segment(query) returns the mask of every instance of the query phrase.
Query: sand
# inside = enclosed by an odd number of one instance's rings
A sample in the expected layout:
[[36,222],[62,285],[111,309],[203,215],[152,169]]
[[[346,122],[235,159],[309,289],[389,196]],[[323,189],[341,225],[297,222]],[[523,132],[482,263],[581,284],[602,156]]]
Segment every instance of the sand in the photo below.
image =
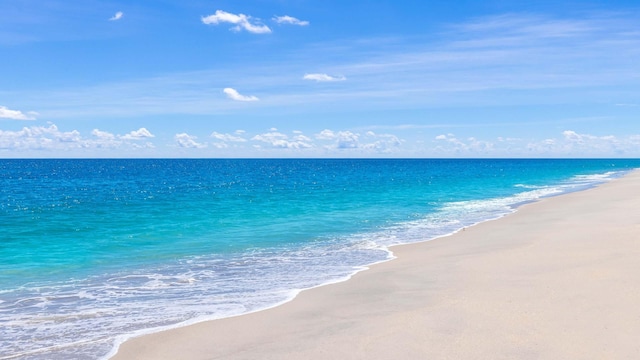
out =
[[344,282],[304,291],[292,301],[276,308],[237,317],[207,322],[131,339],[122,345],[115,359],[500,359],[640,359],[640,170],[593,189],[551,198],[523,206],[514,214],[468,228],[454,235],[418,244],[394,247],[395,260],[375,265]]

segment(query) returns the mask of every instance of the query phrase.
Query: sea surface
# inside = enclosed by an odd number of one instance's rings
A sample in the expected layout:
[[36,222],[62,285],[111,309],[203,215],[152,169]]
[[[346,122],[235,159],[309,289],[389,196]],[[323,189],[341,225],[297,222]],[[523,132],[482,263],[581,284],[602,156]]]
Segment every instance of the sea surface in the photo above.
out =
[[215,160],[114,159],[110,160],[0,160],[0,359],[107,359],[122,341],[132,336],[201,321],[252,312],[272,307],[292,299],[300,290],[344,280],[369,265],[393,258],[388,246],[424,241],[451,234],[462,228],[511,213],[520,205],[546,197],[596,186],[640,166],[640,160],[347,160],[251,159]]

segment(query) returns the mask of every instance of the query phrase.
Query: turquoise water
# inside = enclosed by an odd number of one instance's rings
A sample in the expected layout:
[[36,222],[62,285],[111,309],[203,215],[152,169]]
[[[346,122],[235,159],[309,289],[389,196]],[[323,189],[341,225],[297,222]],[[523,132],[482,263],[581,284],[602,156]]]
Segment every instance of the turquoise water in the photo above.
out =
[[93,359],[108,356],[119,342],[132,335],[202,320],[230,316],[267,308],[291,299],[299,290],[346,279],[364,266],[390,258],[390,245],[422,241],[445,235],[467,226],[510,213],[517,205],[547,196],[585,189],[619,176],[640,165],[639,160],[262,160],[0,160],[0,325],[0,359]]

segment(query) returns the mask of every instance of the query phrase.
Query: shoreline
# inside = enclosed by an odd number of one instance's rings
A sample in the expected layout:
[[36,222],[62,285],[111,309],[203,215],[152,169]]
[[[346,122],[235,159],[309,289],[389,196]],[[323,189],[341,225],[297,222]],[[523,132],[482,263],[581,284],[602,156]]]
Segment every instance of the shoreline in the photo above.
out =
[[[597,354],[586,353],[576,354],[554,348],[555,354],[544,355],[542,348],[550,348],[548,343],[539,350],[531,344],[531,339],[541,339],[542,335],[528,336],[525,327],[494,326],[505,322],[517,326],[501,311],[508,308],[500,296],[492,296],[478,286],[477,277],[488,270],[510,286],[495,284],[491,277],[478,279],[491,285],[493,290],[511,295],[516,307],[537,309],[534,305],[512,294],[513,290],[524,291],[520,278],[513,278],[510,270],[519,269],[518,263],[505,254],[521,256],[532,273],[553,273],[552,269],[562,269],[562,261],[550,262],[538,252],[530,254],[522,250],[542,243],[557,247],[568,246],[562,242],[548,244],[548,237],[567,237],[572,240],[568,260],[580,249],[575,237],[603,231],[600,238],[620,230],[607,227],[593,228],[593,222],[576,221],[585,208],[574,203],[607,204],[612,207],[621,202],[633,210],[640,201],[619,195],[622,188],[633,188],[627,194],[636,194],[640,188],[640,173],[636,170],[610,182],[582,191],[566,193],[519,206],[515,212],[494,220],[485,221],[450,235],[418,243],[392,246],[394,258],[368,266],[368,271],[359,271],[346,280],[301,291],[294,299],[272,308],[234,317],[203,322],[132,338],[124,342],[112,359],[166,359],[179,358],[196,359],[229,358],[240,359],[299,358],[322,359],[335,357],[384,359],[402,356],[414,358],[430,355],[439,358],[471,357],[470,349],[477,347],[493,349],[485,352],[487,358],[525,358],[574,356],[600,358]],[[505,333],[504,328],[518,329],[520,346],[497,346],[495,336],[513,340],[514,333]],[[622,229],[637,228],[630,212],[616,214],[625,219]],[[640,293],[637,286],[630,292],[633,301],[640,302]],[[631,354],[640,355],[639,345],[630,345]],[[545,289],[528,290],[534,299]],[[600,217],[610,218],[611,214],[601,209]],[[485,307],[470,311],[476,301]],[[496,302],[506,307],[498,309],[489,305]],[[451,349],[452,342],[459,345],[460,349]],[[492,313],[493,317],[482,316],[481,312]],[[550,309],[538,309],[536,313],[545,313]],[[541,264],[531,263],[533,255]],[[494,263],[502,264],[497,273]],[[550,226],[546,233],[539,229]],[[616,242],[625,242],[617,235]],[[480,316],[480,322],[470,321]],[[547,213],[558,213],[550,218]],[[569,222],[578,227],[568,227]]]

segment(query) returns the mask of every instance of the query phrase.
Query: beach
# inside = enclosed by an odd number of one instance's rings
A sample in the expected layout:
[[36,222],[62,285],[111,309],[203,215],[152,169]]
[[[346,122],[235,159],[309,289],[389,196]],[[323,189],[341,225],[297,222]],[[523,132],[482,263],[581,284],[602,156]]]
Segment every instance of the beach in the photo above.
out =
[[453,235],[421,243],[393,247],[394,260],[374,265],[343,282],[303,291],[293,301],[265,311],[203,323],[134,338],[122,344],[114,359],[515,359],[634,359],[640,357],[640,288],[638,260],[640,256],[640,173],[636,171],[595,188],[546,199],[521,206],[515,213],[470,227]]

